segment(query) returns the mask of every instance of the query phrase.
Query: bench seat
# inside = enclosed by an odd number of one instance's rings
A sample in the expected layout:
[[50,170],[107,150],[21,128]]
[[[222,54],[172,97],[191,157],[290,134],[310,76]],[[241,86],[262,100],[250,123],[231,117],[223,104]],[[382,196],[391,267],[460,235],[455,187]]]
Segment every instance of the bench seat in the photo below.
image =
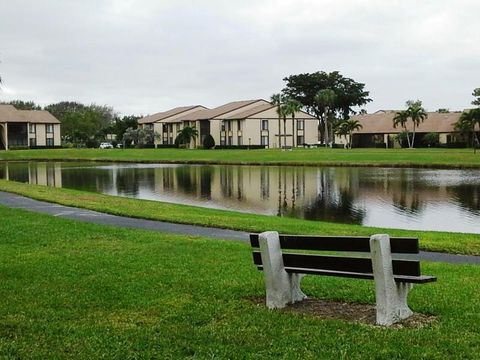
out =
[[[365,279],[370,280],[374,280],[374,276],[373,273],[367,273],[349,272],[339,271],[325,270],[302,268],[289,267],[285,267],[285,271],[288,273],[297,274],[306,274],[315,275],[330,276],[352,278]],[[420,284],[432,282],[436,282],[437,278],[433,276],[424,275],[416,276],[394,275],[394,280],[397,282]],[[257,266],[258,270],[263,271],[263,266]]]

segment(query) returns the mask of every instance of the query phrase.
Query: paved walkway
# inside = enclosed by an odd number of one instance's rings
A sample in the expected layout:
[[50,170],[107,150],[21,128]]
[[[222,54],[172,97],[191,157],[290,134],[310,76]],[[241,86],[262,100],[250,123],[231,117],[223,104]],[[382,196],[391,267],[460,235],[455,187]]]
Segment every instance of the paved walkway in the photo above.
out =
[[[85,209],[76,208],[37,200],[14,194],[0,191],[0,205],[12,208],[17,208],[52,215],[58,217],[99,224],[141,229],[165,232],[200,236],[223,239],[243,241],[248,242],[248,232],[190,225],[177,224],[159,221],[141,219],[112,215]],[[444,262],[458,264],[480,264],[480,256],[473,256],[449,254],[433,252],[422,252],[417,256],[405,256],[409,258],[415,257],[424,260],[439,262]]]

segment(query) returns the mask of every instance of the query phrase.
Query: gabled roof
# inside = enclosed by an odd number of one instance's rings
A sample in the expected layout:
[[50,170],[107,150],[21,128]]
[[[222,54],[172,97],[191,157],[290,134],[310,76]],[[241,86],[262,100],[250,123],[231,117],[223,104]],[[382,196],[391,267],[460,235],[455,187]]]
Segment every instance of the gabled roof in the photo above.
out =
[[262,103],[257,106],[245,110],[239,113],[233,114],[232,115],[226,114],[225,113],[225,116],[218,115],[217,118],[226,119],[224,120],[239,119],[243,119],[247,118],[264,111],[276,107],[270,103]]
[[[396,111],[392,110],[387,111],[379,111],[372,114],[358,115],[353,116],[352,119],[358,120],[363,127],[353,133],[364,134],[387,134],[400,133],[405,130],[401,127],[393,128],[393,121]],[[461,112],[440,113],[436,112],[428,112],[428,118],[416,128],[416,132],[423,133],[435,132],[442,133],[446,133],[455,132],[455,124],[459,119],[461,115]],[[412,132],[412,123],[410,119],[407,123],[407,129]]]
[[[223,116],[219,116],[214,119],[231,120],[240,120],[249,118],[254,119],[277,119],[278,117],[276,110],[276,106],[271,103],[264,103],[256,106],[252,108],[249,108],[241,112],[237,112],[233,114],[228,114],[228,113]],[[295,117],[298,119],[306,119],[319,120],[304,111],[300,110],[295,113]],[[268,111],[274,109],[276,111]]]
[[171,109],[167,111],[156,113],[142,118],[138,120],[139,125],[140,124],[144,124],[157,122],[172,116],[180,114],[198,107],[200,109],[206,109],[204,106],[200,105],[193,105],[189,106],[186,106],[178,107]]
[[61,122],[54,117],[51,113],[45,110],[17,110],[14,106],[10,105],[0,105],[0,123],[10,123],[14,122],[23,123],[47,123],[58,124]]
[[179,121],[187,121],[204,120],[213,119],[221,115],[226,114],[233,111],[249,105],[253,104],[257,102],[266,102],[265,100],[259,99],[254,100],[236,101],[225,104],[215,108],[201,111],[188,114],[176,120]]
[[56,118],[49,112],[45,110],[18,110],[21,114],[21,115],[25,120],[24,119],[25,122],[36,123],[45,123],[60,124],[60,121]]

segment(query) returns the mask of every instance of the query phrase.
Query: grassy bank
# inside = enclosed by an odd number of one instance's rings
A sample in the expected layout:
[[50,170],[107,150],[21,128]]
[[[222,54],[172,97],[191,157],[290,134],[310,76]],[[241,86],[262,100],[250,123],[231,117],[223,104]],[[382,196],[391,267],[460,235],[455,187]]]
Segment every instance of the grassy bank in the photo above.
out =
[[146,162],[213,163],[236,164],[316,165],[357,166],[393,166],[416,167],[459,168],[480,168],[480,154],[474,155],[472,149],[349,149],[296,149],[292,151],[266,150],[194,150],[172,149],[113,149],[109,150],[101,149],[52,149],[5,151],[0,152],[0,160],[25,160],[29,159],[54,160],[86,160],[109,161]]
[[[437,316],[436,321],[419,329],[389,329],[336,320],[269,310],[248,300],[264,294],[262,274],[252,265],[250,248],[246,244],[125,229],[83,223],[0,207],[1,226],[0,233],[0,358],[209,358],[255,358],[318,359],[322,358],[377,359],[395,358],[464,359],[478,357],[480,350],[480,336],[478,332],[480,293],[480,266],[424,263],[423,272],[438,276],[438,283],[414,287],[409,302],[414,311]],[[304,279],[303,288],[311,297],[374,304],[374,284],[370,281],[310,276]]]
[[37,199],[72,206],[118,215],[180,223],[226,228],[230,229],[257,232],[268,230],[276,230],[283,233],[301,234],[360,235],[370,235],[374,233],[388,233],[393,236],[418,236],[420,240],[420,246],[424,250],[480,255],[480,234],[460,234],[443,232],[417,231],[386,229],[354,225],[296,219],[243,213],[153,201],[132,199],[67,189],[25,184],[0,180],[0,190],[11,192]]

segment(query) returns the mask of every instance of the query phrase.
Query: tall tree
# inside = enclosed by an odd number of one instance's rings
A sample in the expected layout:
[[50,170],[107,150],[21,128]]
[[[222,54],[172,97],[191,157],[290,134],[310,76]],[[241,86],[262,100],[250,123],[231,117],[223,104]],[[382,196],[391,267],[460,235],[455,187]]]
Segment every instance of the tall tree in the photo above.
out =
[[277,94],[273,94],[271,97],[271,102],[276,106],[276,110],[278,118],[278,141],[279,143],[278,146],[280,150],[282,148],[281,135],[281,119],[282,119],[284,115],[283,113],[283,109],[282,105],[284,100],[283,99],[283,95],[279,93]]
[[428,114],[425,109],[424,109],[420,100],[410,100],[406,103],[408,107],[407,112],[410,119],[412,120],[413,124],[411,147],[412,148],[414,147],[415,141],[416,128],[428,118]]
[[410,148],[410,140],[409,133],[406,126],[408,119],[409,116],[407,111],[403,110],[404,111],[399,111],[395,113],[395,115],[393,119],[393,125],[395,129],[397,126],[401,126],[404,130],[404,132],[406,135],[407,140],[408,148]]
[[334,109],[335,103],[337,96],[334,90],[330,89],[323,89],[318,92],[315,96],[315,100],[320,108],[324,109],[322,116],[324,123],[324,133],[325,145],[326,147],[330,145],[330,131],[331,123],[329,127],[329,120],[331,120]]
[[6,104],[14,106],[17,110],[41,110],[41,106],[36,104],[32,101],[14,100],[6,102],[2,102],[2,104]]
[[123,116],[122,118],[116,117],[115,118],[114,132],[118,141],[122,141],[124,133],[128,128],[137,129],[138,125],[138,119],[142,117],[134,115],[130,115],[128,116]]
[[320,72],[298,74],[289,76],[284,79],[286,85],[282,92],[286,95],[297,100],[304,105],[305,111],[319,119],[320,140],[324,142],[325,126],[325,109],[323,104],[317,102],[315,98],[319,91],[327,89],[333,90],[337,96],[334,104],[331,110],[337,116],[343,119],[348,119],[351,114],[354,113],[353,108],[357,106],[362,106],[373,100],[369,99],[369,92],[365,90],[365,84],[355,82],[353,79],[345,77],[336,71],[330,73],[319,71]]
[[86,137],[91,139],[102,132],[102,129],[106,128],[114,124],[114,112],[111,107],[93,104],[87,105],[75,102],[59,102],[59,103],[48,105],[45,109],[52,113],[62,123],[62,135],[67,141],[71,141],[76,137],[75,134],[81,133]]
[[473,96],[476,98],[470,103],[473,105],[477,105],[475,106],[480,107],[480,88],[476,88],[472,93],[472,97]]
[[478,138],[476,128],[478,124],[479,129],[480,131],[480,108],[474,108],[476,109],[471,109],[462,113],[459,119],[455,125],[456,129],[466,134],[471,140],[471,144],[474,149],[474,153],[476,153],[476,148],[480,143]]
[[296,99],[288,98],[285,103],[285,109],[286,115],[290,115],[292,119],[292,148],[295,148],[296,135],[295,118],[295,114],[302,109],[303,105],[297,100]]

